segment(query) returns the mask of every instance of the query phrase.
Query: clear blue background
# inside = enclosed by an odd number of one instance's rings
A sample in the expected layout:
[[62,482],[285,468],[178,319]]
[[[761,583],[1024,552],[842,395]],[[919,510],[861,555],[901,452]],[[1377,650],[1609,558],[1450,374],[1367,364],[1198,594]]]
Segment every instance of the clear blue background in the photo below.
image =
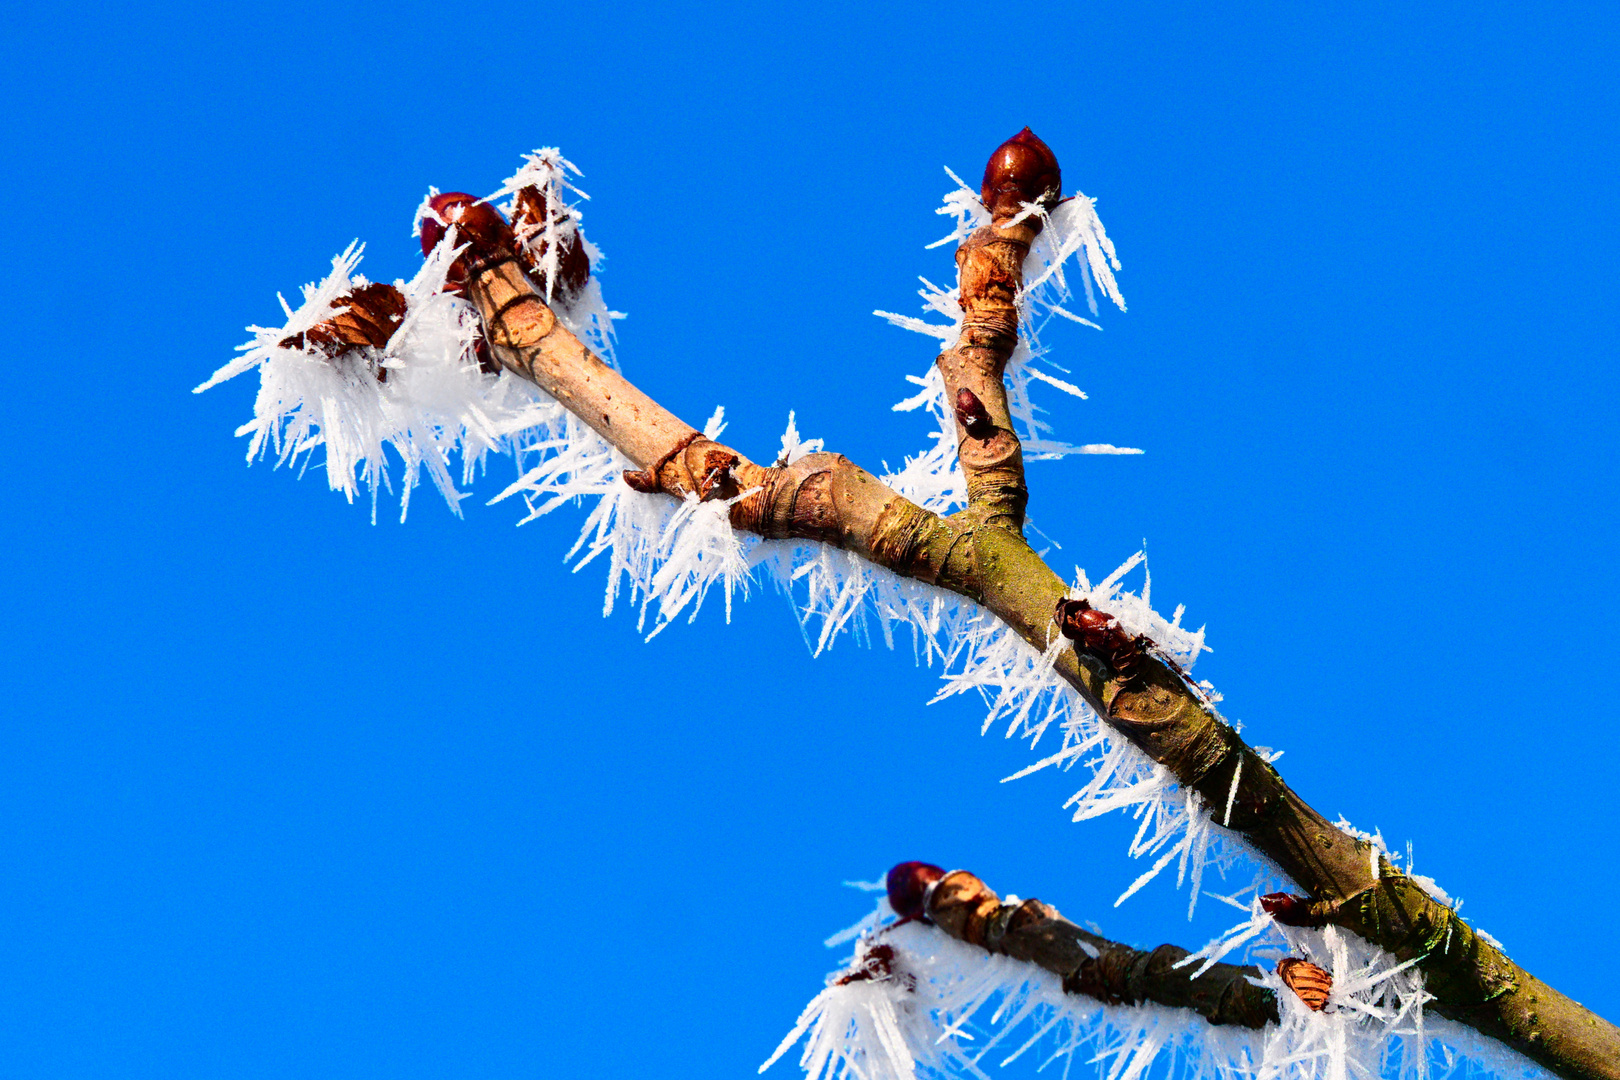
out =
[[848,643],[812,662],[782,601],[770,593],[642,645],[627,614],[601,620],[601,570],[565,571],[577,513],[514,530],[515,510],[472,499],[461,521],[423,492],[406,526],[328,493],[321,478],[241,464],[252,379],[189,393],[353,237],[366,239],[371,277],[409,276],[417,264],[410,217],[427,185],[489,191],[535,146],[557,144],[582,167],[627,372],[689,421],[727,404],[735,446],[768,457],[792,407],[803,431],[872,466],[922,446],[922,423],[887,411],[931,349],[868,312],[911,309],[915,274],[949,280],[936,199],[1026,122],[1057,150],[1068,186],[1100,197],[1132,310],[1050,338],[1091,400],[1052,403],[1065,436],[1146,447],[1147,455],[1034,465],[1032,511],[1071,563],[1106,572],[1148,539],[1159,601],[1211,626],[1206,674],[1312,804],[1404,843],[1525,966],[1609,1017],[1620,1017],[1613,967],[1616,535],[1616,17],[1610,5],[1366,4],[1327,15],[1288,5],[977,5],[648,8],[628,6],[11,7],[0,55],[8,200],[3,396],[10,456],[0,526],[0,1074],[11,1077],[751,1076],[837,958],[818,943],[868,905],[838,883],[913,857],[973,868],[1000,890],[1040,896],[1134,943],[1202,942],[1227,921],[1214,904],[1190,927],[1168,881],[1110,908],[1142,867],[1123,858],[1129,821],[1070,825],[1059,807],[1076,780],[1048,774],[1000,787],[1029,751],[977,734],[981,711],[965,699],[925,709],[938,673]]

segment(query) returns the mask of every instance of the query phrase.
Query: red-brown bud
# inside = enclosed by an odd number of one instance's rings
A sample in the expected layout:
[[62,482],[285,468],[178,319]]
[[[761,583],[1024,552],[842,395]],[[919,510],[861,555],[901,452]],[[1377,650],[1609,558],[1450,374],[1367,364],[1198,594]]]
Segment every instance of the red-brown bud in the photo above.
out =
[[1298,958],[1286,958],[1278,962],[1277,971],[1283,982],[1313,1011],[1322,1011],[1330,997],[1333,981],[1330,973],[1316,965]]
[[636,491],[645,494],[654,494],[662,490],[658,477],[649,470],[623,470],[623,478],[627,485]]
[[705,452],[698,492],[700,500],[706,500],[711,497],[734,498],[740,490],[731,470],[740,464],[739,456],[721,448],[711,448]]
[[[1022,204],[1038,202],[1049,208],[1061,198],[1061,172],[1055,156],[1048,146],[1027,127],[1002,144],[992,155],[986,167],[981,187],[981,199],[994,218],[1015,216],[1022,208]],[[1034,228],[1040,228],[1039,219],[1034,219]]]
[[944,877],[946,872],[939,866],[916,861],[899,863],[887,873],[886,885],[889,904],[896,914],[903,918],[919,918],[925,914],[925,904],[929,887]]
[[446,280],[451,286],[459,286],[465,283],[470,272],[481,264],[515,252],[516,242],[510,226],[495,207],[470,194],[458,192],[445,192],[430,198],[428,205],[429,211],[420,222],[420,237],[424,254],[430,253],[445,236],[451,223],[457,226],[457,243],[468,247],[451,267]]
[[[330,302],[333,309],[346,309],[311,328],[303,334],[291,336],[279,342],[282,348],[315,348],[330,358],[368,347],[381,349],[385,347],[401,323],[408,307],[401,291],[389,284],[372,282]],[[386,381],[386,369],[377,368],[378,381]]]
[[[538,279],[542,277],[541,262],[547,252],[547,241],[542,237],[547,220],[548,202],[543,191],[532,185],[521,189],[516,193],[514,214],[512,223],[515,234],[522,239],[520,250],[532,275]],[[566,296],[577,294],[587,283],[592,267],[577,228],[563,241],[558,255],[556,280],[552,287]]]
[[1276,922],[1289,926],[1301,927],[1319,925],[1321,920],[1313,918],[1310,908],[1312,901],[1310,897],[1279,892],[1262,895],[1259,899],[1262,909],[1271,914]]
[[954,406],[956,418],[970,437],[983,440],[989,438],[995,429],[984,404],[972,390],[964,387],[957,392]]
[[1097,644],[1103,640],[1103,636],[1116,620],[1110,615],[1096,609],[1085,599],[1071,600],[1066,598],[1058,601],[1054,618],[1064,636],[1073,642]]
[[1145,637],[1129,634],[1114,616],[1096,609],[1085,599],[1072,600],[1065,598],[1057,602],[1053,617],[1064,637],[1074,642],[1077,648],[1106,661],[1113,670],[1116,677],[1128,684],[1135,684],[1140,678],[1141,661],[1150,642]]

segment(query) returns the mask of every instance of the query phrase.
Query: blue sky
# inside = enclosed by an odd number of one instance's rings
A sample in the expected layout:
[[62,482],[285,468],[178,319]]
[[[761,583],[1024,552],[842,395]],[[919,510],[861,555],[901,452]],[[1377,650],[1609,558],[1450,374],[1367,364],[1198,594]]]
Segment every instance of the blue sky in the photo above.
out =
[[841,882],[914,857],[963,867],[1136,943],[1201,943],[1224,924],[1211,904],[1188,926],[1184,897],[1160,881],[1116,911],[1111,902],[1142,868],[1123,857],[1132,822],[1067,823],[1071,776],[999,784],[1030,752],[977,732],[981,711],[963,698],[927,708],[938,673],[849,642],[811,661],[781,598],[763,589],[725,625],[718,607],[644,645],[626,614],[601,619],[601,570],[562,565],[579,520],[567,511],[516,530],[514,510],[473,498],[459,521],[424,491],[404,526],[326,491],[321,478],[241,463],[251,379],[189,393],[355,236],[373,278],[408,277],[419,263],[410,218],[426,187],[491,191],[533,147],[558,144],[580,167],[627,374],[689,421],[726,404],[734,446],[768,457],[792,408],[802,431],[871,466],[922,447],[921,421],[889,412],[930,347],[869,314],[911,308],[916,274],[948,279],[937,199],[1024,123],[1045,138],[1118,243],[1129,311],[1049,338],[1089,401],[1048,401],[1063,436],[1146,448],[1146,455],[1033,465],[1031,514],[1061,546],[1054,565],[1107,572],[1147,541],[1160,605],[1184,604],[1215,650],[1201,664],[1253,741],[1287,750],[1279,769],[1313,804],[1403,844],[1527,968],[1612,1019],[1620,1005],[1602,950],[1614,941],[1616,705],[1608,669],[1616,597],[1616,15],[1597,6],[1363,5],[1336,14],[1283,6],[817,5],[786,11],[606,5],[516,8],[297,5],[13,10],[0,56],[10,213],[4,394],[11,451],[0,582],[0,1073],[9,1076],[345,1077],[751,1075],[838,958],[818,943],[866,908]]

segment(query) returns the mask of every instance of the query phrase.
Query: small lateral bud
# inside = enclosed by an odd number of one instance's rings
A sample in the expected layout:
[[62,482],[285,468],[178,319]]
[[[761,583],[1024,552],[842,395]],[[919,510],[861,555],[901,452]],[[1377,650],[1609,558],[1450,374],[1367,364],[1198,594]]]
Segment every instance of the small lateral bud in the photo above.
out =
[[[1050,209],[1061,197],[1061,173],[1057,160],[1049,147],[1026,126],[993,153],[986,167],[981,187],[981,199],[994,218],[1012,217],[1020,212],[1024,203],[1038,203]],[[1040,225],[1038,217],[1033,226],[1038,229]]]
[[1096,609],[1086,599],[1074,600],[1066,598],[1058,601],[1054,617],[1064,637],[1081,644],[1101,644],[1109,629],[1115,621],[1113,617]]
[[1074,643],[1077,650],[1082,650],[1105,661],[1113,669],[1115,677],[1132,686],[1139,681],[1141,662],[1149,642],[1145,637],[1129,634],[1114,616],[1096,609],[1085,599],[1063,599],[1057,601],[1053,617],[1063,636]]
[[420,222],[420,237],[424,254],[430,253],[445,236],[450,225],[457,225],[457,243],[467,245],[467,249],[450,268],[446,281],[453,286],[464,285],[471,269],[482,263],[490,262],[515,252],[516,242],[511,227],[494,207],[472,195],[461,192],[445,192],[430,198],[428,205],[429,211]]
[[1327,1003],[1332,990],[1333,980],[1327,971],[1307,961],[1296,958],[1286,958],[1278,962],[1277,971],[1280,978],[1312,1011],[1321,1011]]
[[887,874],[886,883],[888,899],[891,907],[898,916],[911,919],[920,918],[925,914],[925,904],[929,887],[946,875],[944,869],[936,865],[915,861],[897,864]]
[[837,980],[835,985],[847,985],[853,982],[869,980],[879,981],[892,977],[895,954],[893,947],[885,943],[869,945],[862,955],[858,967]]
[[626,484],[634,490],[644,494],[657,494],[661,489],[657,476],[648,470],[627,470],[623,470],[623,478]]
[[981,440],[988,439],[995,430],[984,404],[972,390],[964,387],[957,392],[954,408],[957,420],[970,437]]
[[1310,908],[1312,901],[1310,897],[1279,892],[1262,895],[1259,899],[1262,909],[1272,915],[1275,921],[1284,925],[1299,927],[1317,925],[1319,921],[1312,918]]
[[[397,330],[406,312],[406,301],[401,291],[389,284],[371,283],[332,301],[331,308],[343,310],[301,334],[282,339],[279,343],[281,347],[295,349],[315,348],[330,359],[369,347],[383,349]],[[386,369],[378,367],[378,381],[386,381]]]
[[[516,193],[512,227],[520,242],[520,250],[531,274],[538,279],[542,277],[542,261],[547,253],[549,243],[544,237],[548,211],[548,202],[543,191],[532,185],[521,189]],[[588,281],[591,269],[590,261],[578,232],[574,230],[562,241],[557,260],[557,279],[553,284],[554,289],[570,296],[580,292]],[[566,209],[559,211],[558,222],[564,220],[567,213]]]
[[722,449],[712,448],[705,453],[698,493],[700,500],[707,500],[711,495],[723,498],[733,498],[738,493],[737,482],[730,471],[741,463],[738,456]]

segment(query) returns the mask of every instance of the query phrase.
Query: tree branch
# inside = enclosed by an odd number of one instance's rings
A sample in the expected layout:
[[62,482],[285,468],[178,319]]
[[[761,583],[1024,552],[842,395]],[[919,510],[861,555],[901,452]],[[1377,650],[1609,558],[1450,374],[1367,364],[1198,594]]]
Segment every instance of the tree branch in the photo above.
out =
[[1148,1002],[1196,1011],[1213,1025],[1229,1024],[1258,1029],[1280,1020],[1275,993],[1248,981],[1249,968],[1217,962],[1193,978],[1179,965],[1190,953],[1169,943],[1148,951],[1137,950],[1085,930],[1061,916],[1055,908],[1036,899],[1004,904],[981,880],[965,870],[946,873],[939,868],[916,862],[897,865],[889,874],[890,905],[904,917],[928,919],[952,938],[1035,965],[1060,977],[1064,992],[1089,996],[1110,1005]]
[[[970,479],[971,512],[944,519],[912,503],[839,454],[813,454],[784,467],[764,467],[700,435],[591,353],[554,315],[516,260],[510,228],[494,209],[470,198],[440,208],[467,244],[458,273],[483,320],[491,352],[501,365],[538,384],[648,474],[644,489],[705,498],[754,491],[730,509],[732,525],[764,537],[814,540],[842,547],[898,574],[950,590],[987,608],[1037,650],[1045,650],[1059,633],[1052,614],[1069,589],[1020,536],[1024,493],[1021,457],[1007,417],[1001,373],[1016,337],[1015,278],[1022,225],[994,224],[963,245],[964,344],[939,358],[948,383],[979,395],[997,433],[976,443],[964,423],[963,467]],[[1348,928],[1404,960],[1420,956],[1437,1011],[1502,1041],[1563,1077],[1620,1079],[1620,1030],[1528,974],[1361,841],[1340,831],[1289,788],[1274,769],[1225,724],[1181,672],[1149,653],[1127,674],[1081,642],[1058,656],[1055,669],[1112,728],[1202,796],[1206,807],[1231,807],[1221,820],[1319,901],[1318,917]]]
[[1023,285],[1023,263],[1044,222],[1030,207],[1051,208],[1061,195],[1061,175],[1050,149],[1026,127],[991,155],[981,187],[981,198],[993,217],[990,225],[981,228],[960,245],[956,254],[963,319],[957,344],[941,352],[936,362],[955,413],[959,459],[966,480],[969,514],[1021,534],[1028,497],[1020,442],[1013,428],[1003,375],[1018,341],[1019,295]]

